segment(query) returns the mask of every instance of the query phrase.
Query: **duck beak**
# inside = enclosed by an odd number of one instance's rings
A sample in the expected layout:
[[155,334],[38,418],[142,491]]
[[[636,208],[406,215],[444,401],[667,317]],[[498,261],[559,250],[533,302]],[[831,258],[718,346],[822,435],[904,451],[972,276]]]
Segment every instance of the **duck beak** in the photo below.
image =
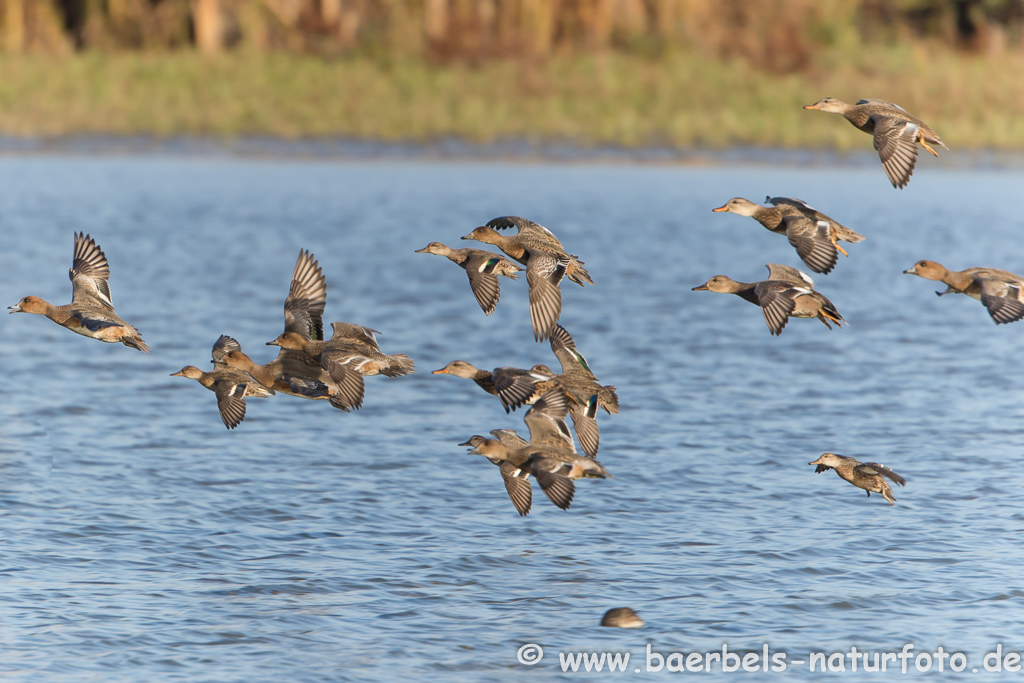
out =
[[19,307],[21,306],[17,304],[16,305],[8,307],[9,313],[13,313],[20,312],[23,310]]
[[280,344],[277,340],[273,340],[268,342],[267,341],[266,345],[271,346],[280,346]]
[[691,292],[692,291],[709,291],[709,288],[706,283],[705,284],[692,288]]
[[471,446],[471,440],[466,442],[458,444],[458,446],[462,447],[466,447]]
[[910,268],[903,271],[901,271],[905,274],[916,274],[916,266],[914,266]]
[[463,240],[473,240],[475,239],[472,234],[473,233],[471,233],[460,238]]
[[183,373],[180,371],[174,373],[170,373],[169,377],[170,376],[183,376]]
[[802,109],[809,110],[820,110],[820,106],[816,102],[815,104],[805,105]]
[[728,211],[728,209],[727,205],[723,205],[723,206],[716,208],[712,209],[713,212],[723,212]]
[[[450,374],[447,369],[448,368],[443,368],[441,369],[435,370],[430,374]],[[461,444],[459,445],[463,445],[465,444]]]
[[415,253],[428,253],[428,247],[424,247],[424,248],[419,250],[415,250]]

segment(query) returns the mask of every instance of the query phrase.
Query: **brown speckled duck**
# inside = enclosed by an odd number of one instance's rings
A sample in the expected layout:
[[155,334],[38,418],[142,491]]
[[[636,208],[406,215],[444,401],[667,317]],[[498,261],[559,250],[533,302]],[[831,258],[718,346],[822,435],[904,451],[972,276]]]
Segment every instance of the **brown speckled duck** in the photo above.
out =
[[982,302],[996,324],[1010,323],[1024,318],[1024,278],[1014,273],[1005,270],[986,268],[970,268],[959,271],[951,271],[935,261],[923,260],[903,272],[931,280],[940,281],[947,285],[947,290],[935,293],[940,296],[953,293],[964,294]]
[[604,627],[631,628],[641,628],[646,624],[633,609],[628,607],[620,607],[607,610],[603,616],[600,625]]
[[948,149],[934,130],[896,104],[881,99],[863,99],[852,105],[831,97],[826,97],[811,105],[806,105],[803,109],[816,110],[840,114],[858,129],[873,136],[875,148],[878,152],[886,173],[893,186],[902,189],[908,184],[917,160],[917,142],[934,156],[939,156],[929,143]]
[[464,269],[467,273],[471,288],[478,303],[486,315],[492,315],[500,296],[500,286],[497,275],[502,275],[511,279],[518,279],[517,273],[521,271],[519,267],[503,257],[488,251],[475,249],[453,249],[439,242],[432,242],[415,253],[426,253],[444,256]]
[[827,274],[835,267],[839,251],[848,257],[847,252],[838,244],[838,240],[854,243],[862,241],[864,237],[817,210],[801,200],[785,197],[765,198],[773,206],[763,206],[743,198],[737,197],[729,200],[725,205],[711,210],[715,212],[727,212],[754,218],[771,232],[786,236],[801,258],[811,270],[817,273]]
[[375,335],[376,331],[362,326],[343,322],[334,322],[332,326],[333,333],[331,339],[326,341],[303,339],[298,335],[287,332],[266,344],[280,346],[285,349],[302,350],[318,361],[333,376],[337,375],[340,382],[351,371],[363,376],[383,375],[389,377],[399,377],[415,372],[414,360],[404,354],[387,354],[381,351]]
[[817,466],[815,472],[820,473],[833,468],[840,477],[857,487],[866,490],[868,498],[871,492],[879,493],[892,505],[896,502],[886,478],[903,487],[906,483],[904,478],[883,465],[876,463],[862,463],[854,458],[830,453],[824,453],[816,460],[807,464]]
[[281,335],[300,340],[298,348],[282,348],[275,359],[265,364],[257,364],[238,348],[222,355],[221,361],[229,367],[245,372],[266,388],[285,394],[316,400],[327,400],[335,407],[347,412],[361,405],[363,396],[362,380],[352,371],[336,379],[322,368],[319,359],[302,350],[302,344],[316,340],[323,342],[323,315],[326,304],[326,279],[313,254],[306,250],[301,250],[294,268],[288,294],[284,303],[285,330]]
[[12,313],[23,312],[43,315],[60,325],[78,334],[109,343],[119,343],[149,353],[149,348],[142,339],[136,328],[127,323],[115,313],[107,280],[110,274],[107,260],[103,252],[90,235],[76,232],[74,236],[73,262],[69,274],[73,287],[72,303],[64,305],[53,305],[36,296],[26,296],[8,310]]
[[[536,341],[541,341],[548,338],[559,318],[561,309],[561,296],[560,283],[564,276],[581,285],[594,283],[576,256],[569,254],[550,230],[530,220],[515,216],[506,216],[493,219],[461,239],[474,240],[495,245],[511,258],[526,266],[532,324]],[[503,235],[497,231],[517,227],[517,234],[509,236]]]
[[535,365],[529,373],[510,377],[511,382],[499,384],[497,390],[504,404],[516,407],[533,402],[539,396],[556,387],[566,393],[569,403],[569,411],[582,451],[593,458],[599,450],[600,433],[596,417],[598,407],[610,414],[619,414],[619,401],[615,387],[611,385],[601,385],[586,359],[577,349],[572,336],[560,325],[556,325],[550,340],[551,349],[561,365],[562,373],[558,375],[545,365]]
[[700,286],[694,287],[692,291],[709,291],[734,294],[753,304],[760,306],[766,323],[772,335],[780,335],[788,322],[788,317],[818,318],[831,330],[830,321],[840,327],[845,321],[831,302],[815,290],[813,280],[797,269],[777,264],[767,264],[769,271],[769,280],[752,283],[737,282],[724,275],[716,275]]
[[[520,492],[515,496],[509,486],[510,477],[526,481],[529,474],[535,477],[549,499],[562,510],[569,508],[575,493],[574,480],[585,477],[610,478],[610,474],[594,459],[578,455],[575,451],[564,419],[568,412],[568,404],[565,392],[555,388],[537,399],[524,418],[530,432],[530,440],[522,446],[522,439],[511,430],[495,430],[492,434],[497,438],[487,439],[478,435],[461,445],[472,446],[470,453],[482,455],[501,467],[509,495],[520,514],[525,516],[530,508],[522,504],[527,498]],[[524,485],[520,482],[512,482],[515,488],[520,491]]]
[[473,380],[479,387],[491,395],[498,396],[507,413],[522,403],[510,403],[508,397],[502,393],[504,389],[513,385],[517,377],[531,377],[531,371],[510,367],[500,367],[490,371],[477,368],[467,361],[456,360],[449,363],[443,368],[432,371],[432,374],[449,375]]
[[198,381],[201,385],[215,393],[221,418],[226,428],[233,429],[243,421],[246,413],[245,398],[256,397],[266,397],[276,392],[264,387],[243,372],[229,368],[222,362],[223,355],[242,348],[237,341],[222,334],[215,344],[212,351],[214,369],[207,373],[194,366],[186,366],[170,376],[181,376]]

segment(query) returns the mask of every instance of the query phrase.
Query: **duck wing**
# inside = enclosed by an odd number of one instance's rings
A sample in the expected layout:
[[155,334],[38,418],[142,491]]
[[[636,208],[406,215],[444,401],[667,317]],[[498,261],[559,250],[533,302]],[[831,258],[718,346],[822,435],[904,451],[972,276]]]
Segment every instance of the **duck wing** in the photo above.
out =
[[766,196],[765,202],[775,206],[789,206],[811,217],[816,217],[819,212],[805,201],[799,199],[787,197],[770,197]]
[[224,355],[232,351],[241,351],[241,345],[233,338],[226,335],[221,335],[215,343],[212,349],[211,355],[214,363],[223,366],[222,359]]
[[876,463],[867,462],[855,466],[854,470],[867,475],[881,475],[891,480],[898,485],[905,486],[906,482],[904,478],[883,465]]
[[887,176],[894,187],[901,189],[908,184],[917,160],[917,133],[920,126],[916,123],[883,115],[875,114],[870,117],[874,123],[874,147],[878,152]]
[[536,341],[541,341],[548,338],[559,319],[562,302],[561,291],[559,285],[565,274],[568,263],[568,259],[559,259],[545,253],[531,251],[527,269],[527,277],[532,325]]
[[495,389],[507,413],[529,402],[537,395],[539,383],[550,380],[552,377],[545,377],[526,370],[514,368],[503,367],[495,369],[492,375]]
[[69,277],[73,285],[72,304],[98,304],[112,312],[114,311],[108,283],[109,267],[105,254],[90,235],[76,232],[74,236],[74,250],[72,267],[69,271]]
[[491,315],[494,311],[500,296],[500,285],[494,269],[503,258],[497,256],[491,257],[475,257],[471,256],[467,261],[465,268],[472,290],[477,302],[486,315]]
[[509,429],[494,429],[489,433],[510,449],[519,449],[527,446],[528,442],[518,435],[515,430]]
[[285,332],[294,332],[309,340],[324,340],[322,315],[325,309],[327,292],[326,279],[314,256],[307,250],[301,250],[294,269],[288,296],[284,303]]
[[335,322],[331,324],[333,332],[331,342],[338,340],[352,340],[366,344],[374,349],[379,351],[379,345],[375,335],[380,332],[370,328],[346,322]]
[[829,222],[821,220],[815,221],[803,215],[796,214],[784,216],[784,221],[789,242],[797,251],[801,259],[816,273],[828,274],[835,267],[838,257],[838,252],[830,237],[831,226]]
[[569,466],[563,461],[538,454],[533,454],[530,459],[531,472],[547,497],[559,508],[565,510],[569,508],[574,497],[575,487],[573,481],[563,473]]
[[502,461],[499,465],[500,471],[504,481],[506,492],[520,516],[527,516],[532,506],[532,488],[528,478],[530,472],[518,467],[507,461]]
[[797,295],[809,293],[814,290],[802,287],[798,287],[786,282],[768,281],[758,282],[754,289],[766,323],[772,335],[780,335],[788,322],[788,318],[795,308],[795,299]]
[[351,408],[359,409],[363,403],[364,397],[365,383],[362,375],[348,364],[331,362],[328,352],[322,356],[322,365],[336,386],[332,388],[331,400],[335,405],[343,406],[347,409]]
[[769,280],[786,282],[790,282],[800,286],[805,286],[814,287],[814,281],[805,273],[795,268],[780,264],[768,263],[766,266],[769,272]]
[[217,379],[212,387],[215,393],[221,418],[227,429],[234,429],[243,421],[246,413],[246,404],[244,397],[248,384],[235,382],[227,379]]
[[546,444],[575,451],[571,434],[566,423],[565,418],[569,411],[568,400],[563,391],[557,388],[549,391],[539,398],[525,415],[524,420],[530,432],[529,444]]
[[987,309],[996,324],[1004,324],[1013,322],[1024,318],[1024,304],[1021,300],[1022,290],[1022,283],[1018,281],[1008,281],[1004,279],[976,276],[973,281],[979,286],[981,302]]
[[573,371],[577,372],[581,370],[585,372],[587,377],[596,381],[596,377],[592,372],[586,359],[577,349],[574,340],[564,327],[556,324],[551,333],[550,343],[552,351],[561,364],[563,374]]
[[598,404],[596,394],[583,405],[573,405],[570,409],[570,415],[572,419],[574,429],[582,450],[587,456],[596,457],[600,442],[600,432],[596,417]]

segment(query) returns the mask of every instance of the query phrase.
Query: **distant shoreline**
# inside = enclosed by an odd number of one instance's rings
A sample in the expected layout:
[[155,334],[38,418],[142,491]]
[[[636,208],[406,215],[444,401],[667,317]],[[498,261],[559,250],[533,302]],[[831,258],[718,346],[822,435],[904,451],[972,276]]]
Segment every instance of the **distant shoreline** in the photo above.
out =
[[[669,166],[717,166],[729,164],[778,165],[786,167],[805,166],[873,167],[878,164],[877,155],[871,150],[847,151],[740,146],[724,149],[653,147],[622,147],[511,139],[488,143],[479,143],[449,137],[433,140],[400,142],[338,137],[286,139],[263,136],[157,136],[79,135],[48,137],[23,137],[0,135],[0,158],[58,156],[131,157],[155,156],[188,159],[257,159],[289,161],[362,162],[516,163]],[[938,159],[927,158],[927,165],[957,169],[1024,169],[1024,152],[978,149],[946,152]]]
[[915,44],[876,49],[826,53],[804,74],[776,74],[755,68],[742,60],[713,59],[701,54],[677,53],[653,60],[619,53],[553,58],[540,63],[490,62],[479,65],[431,65],[416,60],[324,59],[304,55],[231,53],[210,58],[190,53],[84,53],[58,59],[33,56],[0,56],[0,133],[7,135],[2,152],[37,151],[55,148],[96,151],[96,147],[227,148],[262,154],[289,154],[369,157],[392,154],[454,158],[506,157],[572,161],[587,149],[587,158],[694,164],[724,158],[763,158],[766,150],[784,150],[800,159],[809,150],[832,150],[836,155],[872,153],[871,139],[836,116],[801,108],[827,95],[850,101],[870,97],[892,100],[933,127],[954,153],[977,149],[1024,153],[1024,95],[1018,86],[1024,76],[1024,53],[982,58]]

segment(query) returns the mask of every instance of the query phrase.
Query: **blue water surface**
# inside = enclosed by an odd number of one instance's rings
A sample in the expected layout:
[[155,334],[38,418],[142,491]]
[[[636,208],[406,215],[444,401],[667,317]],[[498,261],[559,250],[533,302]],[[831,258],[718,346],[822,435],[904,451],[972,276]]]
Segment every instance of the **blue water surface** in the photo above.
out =
[[[559,678],[559,652],[630,652],[628,677],[686,676],[648,671],[647,653],[780,652],[791,662],[848,650],[964,653],[968,674],[1000,643],[1005,653],[1024,650],[1019,623],[1024,597],[1021,347],[1024,323],[995,326],[980,303],[962,296],[935,297],[942,286],[900,272],[925,257],[957,269],[980,264],[1024,272],[1019,170],[948,169],[923,158],[908,190],[893,191],[877,165],[841,168],[762,164],[705,167],[177,158],[157,155],[101,158],[59,156],[0,159],[0,302],[9,307],[29,293],[66,304],[73,231],[92,233],[110,259],[113,302],[153,349],[149,355],[79,337],[36,315],[4,315],[0,327],[0,677],[15,681],[440,681],[471,682]],[[494,216],[525,215],[551,228],[591,271],[593,288],[564,283],[563,323],[601,381],[618,387],[622,414],[601,417],[601,460],[615,479],[579,482],[571,510],[559,511],[536,488],[530,517],[516,515],[495,467],[456,444],[495,428],[526,428],[467,380],[429,373],[456,358],[484,367],[556,364],[548,346],[532,340],[525,280],[502,282],[502,301],[491,318],[477,308],[464,273],[442,257],[413,253],[433,240],[466,247],[458,238]],[[171,373],[188,364],[206,366],[217,335],[232,334],[259,363],[272,358],[291,272],[300,248],[314,251],[329,281],[326,321],[345,320],[378,329],[383,350],[413,356],[419,372],[404,378],[369,377],[364,408],[353,414],[287,396],[249,400],[247,420],[235,431],[223,429],[212,393]],[[765,278],[767,261],[800,265],[790,244],[747,218],[710,212],[734,195],[761,200],[766,194],[801,197],[868,237],[816,284],[850,323],[831,332],[816,320],[793,320],[780,338],[771,337],[758,309],[734,296],[689,291],[717,273],[749,282]],[[806,465],[827,450],[887,464],[908,479],[894,506]],[[627,604],[647,621],[641,631],[599,627],[604,610]],[[723,678],[818,680],[803,663],[783,672],[721,674]],[[528,667],[516,655],[528,643],[544,647],[544,659]],[[579,672],[574,678],[603,680],[615,674]]]

